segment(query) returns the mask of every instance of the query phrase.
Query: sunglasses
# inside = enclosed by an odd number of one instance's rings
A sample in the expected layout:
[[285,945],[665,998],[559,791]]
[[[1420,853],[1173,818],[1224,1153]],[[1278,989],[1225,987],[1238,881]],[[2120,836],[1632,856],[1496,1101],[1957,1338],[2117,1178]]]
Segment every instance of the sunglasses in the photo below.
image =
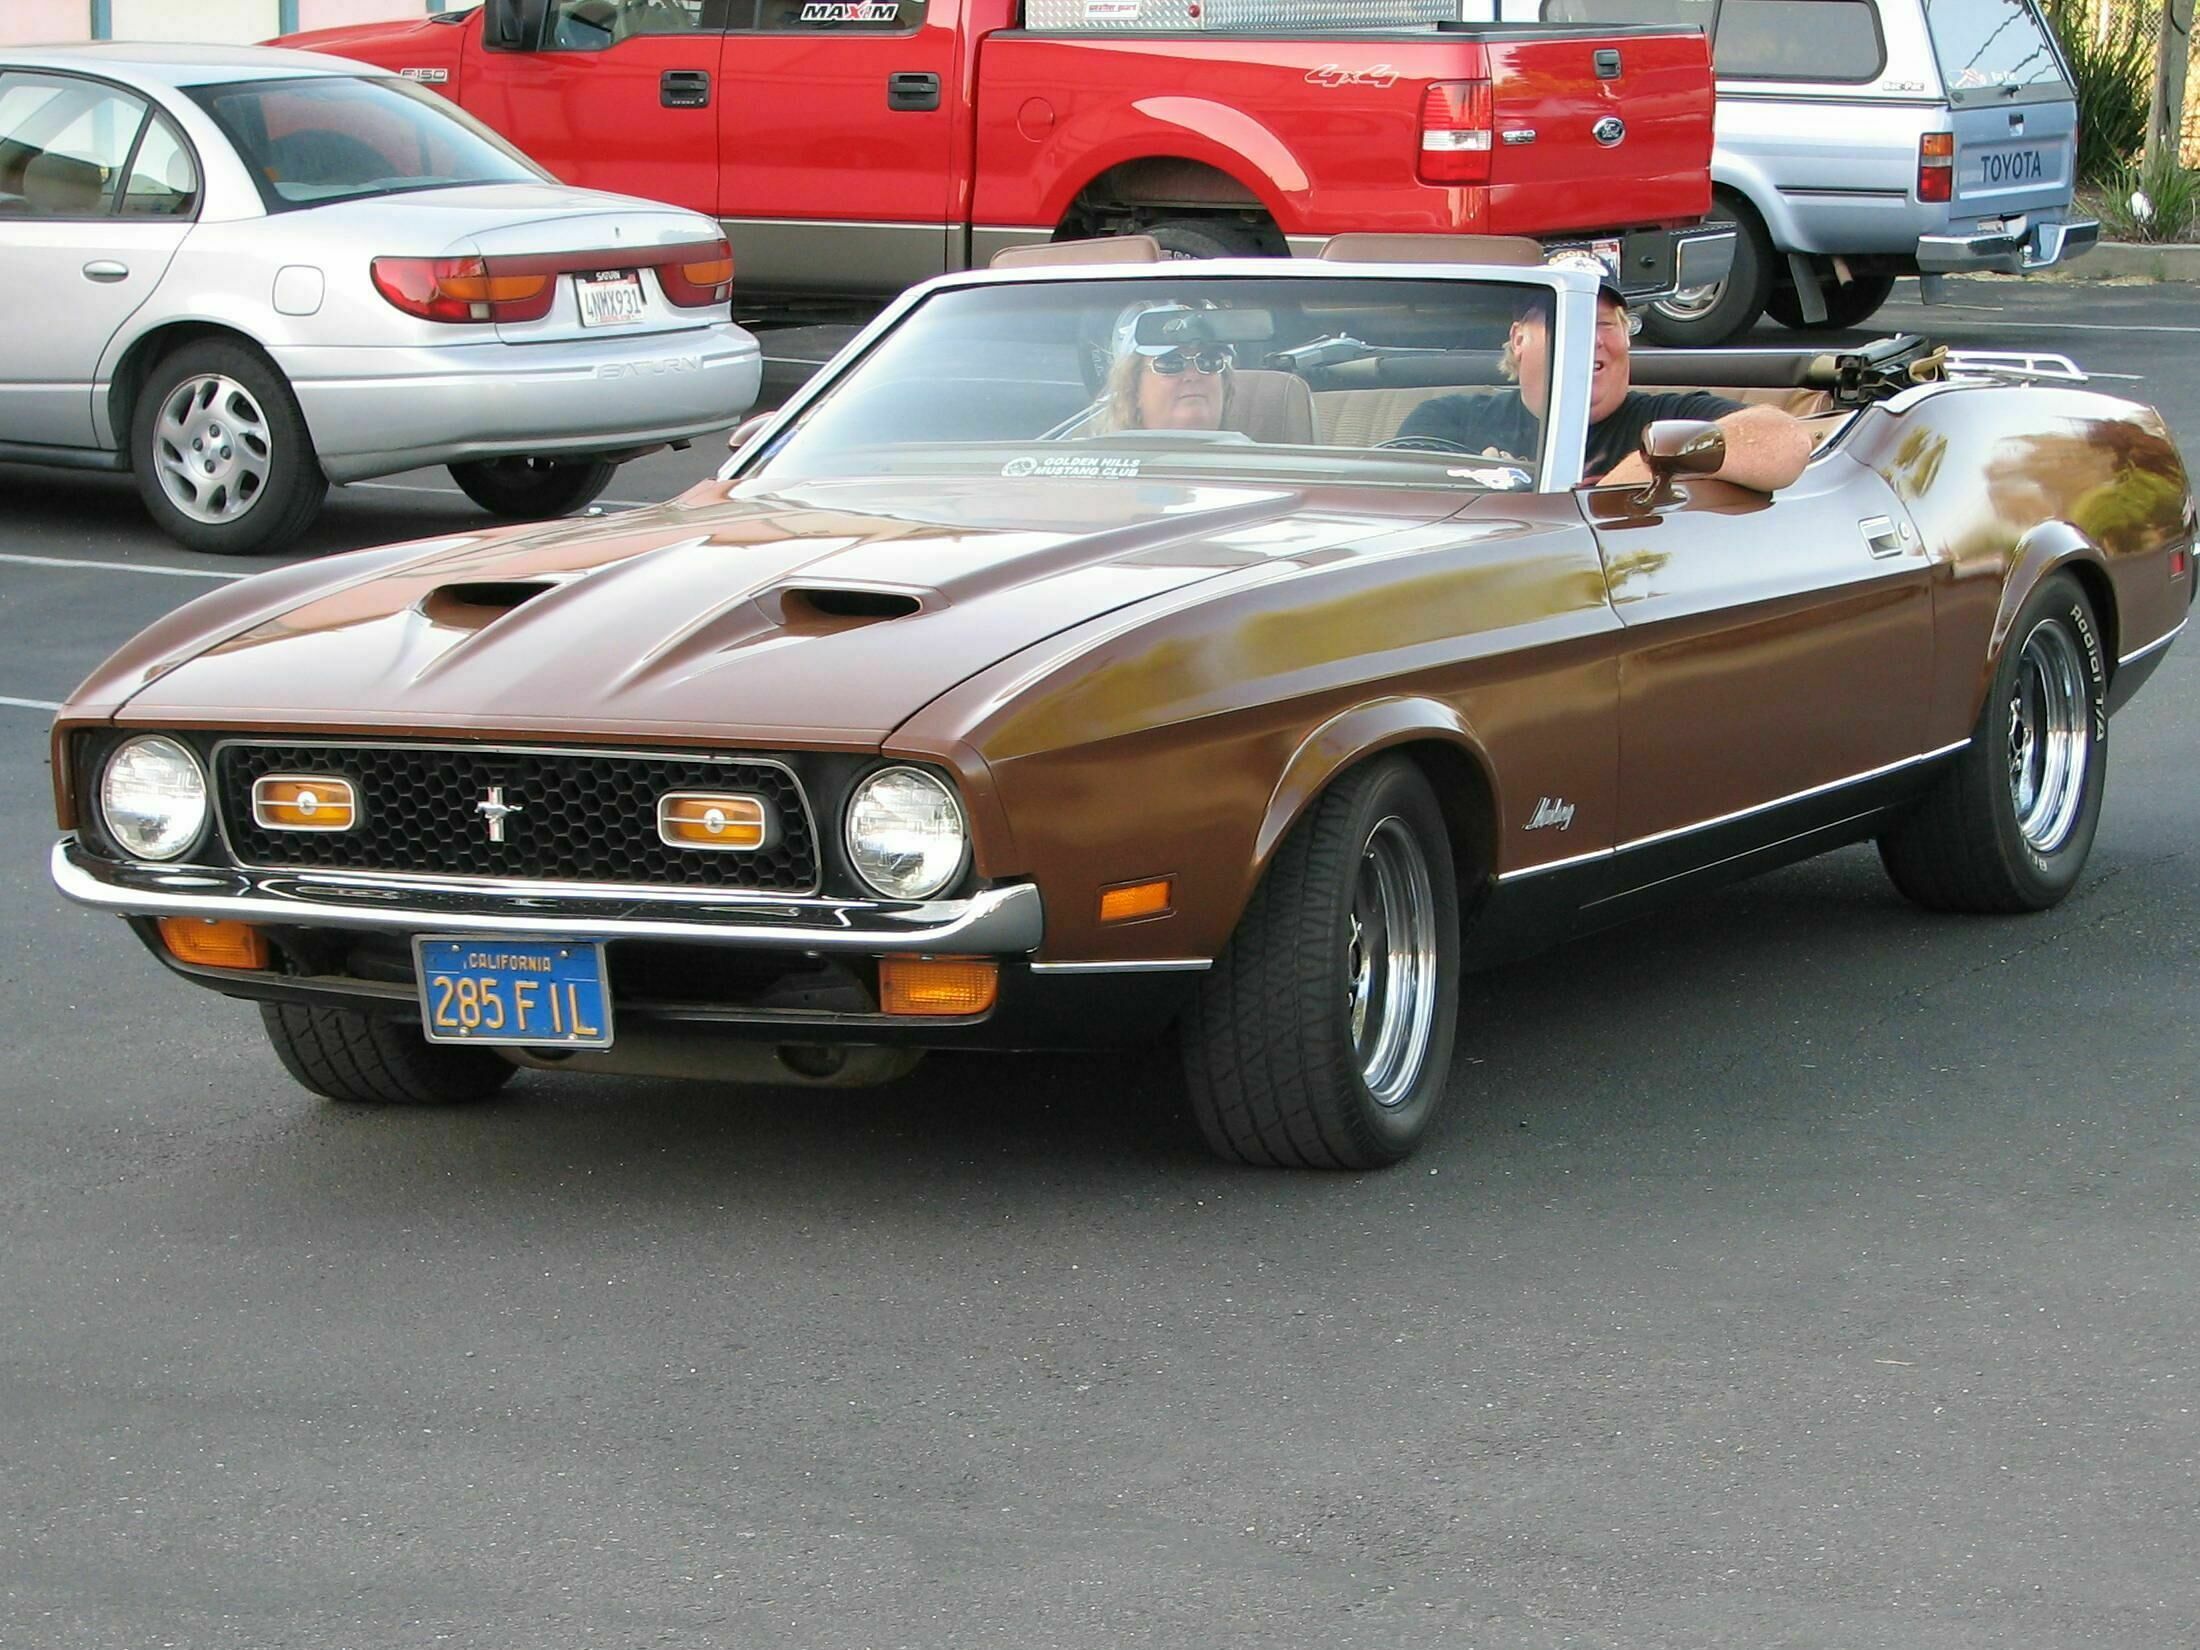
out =
[[1203,374],[1215,375],[1234,364],[1234,349],[1229,346],[1216,346],[1194,353],[1180,350],[1149,358],[1152,371],[1162,376],[1177,376],[1194,367]]

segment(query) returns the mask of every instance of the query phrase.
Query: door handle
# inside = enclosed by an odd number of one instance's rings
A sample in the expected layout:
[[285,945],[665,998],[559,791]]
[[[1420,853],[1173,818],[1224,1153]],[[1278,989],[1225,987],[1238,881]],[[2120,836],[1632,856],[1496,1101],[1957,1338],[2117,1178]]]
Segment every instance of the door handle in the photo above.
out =
[[1871,554],[1875,559],[1901,554],[1910,546],[1912,534],[1907,524],[1899,524],[1889,517],[1877,516],[1860,521],[1859,526]]
[[888,108],[893,111],[918,112],[937,110],[940,102],[941,80],[937,73],[900,72],[890,74],[887,83]]
[[110,260],[97,260],[83,265],[82,273],[90,280],[105,284],[120,282],[128,277],[130,268],[125,264]]
[[710,103],[710,77],[709,72],[688,70],[666,70],[660,76],[660,103],[666,108],[700,108]]

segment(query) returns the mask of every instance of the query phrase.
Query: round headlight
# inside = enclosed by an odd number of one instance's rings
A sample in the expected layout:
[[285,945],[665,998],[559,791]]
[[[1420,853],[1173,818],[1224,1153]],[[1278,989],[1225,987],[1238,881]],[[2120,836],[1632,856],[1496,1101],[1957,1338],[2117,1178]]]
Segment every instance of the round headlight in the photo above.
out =
[[105,828],[128,854],[145,859],[166,860],[180,856],[200,839],[208,816],[206,778],[194,754],[180,742],[162,735],[130,739],[108,760],[101,783],[100,802]]
[[845,839],[851,862],[861,878],[876,892],[892,898],[920,899],[932,896],[955,880],[964,860],[966,832],[960,806],[947,786],[915,768],[896,767],[872,774],[857,787],[846,812]]

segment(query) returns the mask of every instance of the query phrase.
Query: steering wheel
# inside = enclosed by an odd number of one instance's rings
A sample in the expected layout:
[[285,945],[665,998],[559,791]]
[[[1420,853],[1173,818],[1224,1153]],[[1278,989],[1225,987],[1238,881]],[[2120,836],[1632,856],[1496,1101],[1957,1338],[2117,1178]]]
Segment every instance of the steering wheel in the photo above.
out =
[[1444,438],[1426,435],[1404,435],[1394,437],[1376,444],[1374,450],[1414,451],[1469,456],[1469,449],[1460,443]]

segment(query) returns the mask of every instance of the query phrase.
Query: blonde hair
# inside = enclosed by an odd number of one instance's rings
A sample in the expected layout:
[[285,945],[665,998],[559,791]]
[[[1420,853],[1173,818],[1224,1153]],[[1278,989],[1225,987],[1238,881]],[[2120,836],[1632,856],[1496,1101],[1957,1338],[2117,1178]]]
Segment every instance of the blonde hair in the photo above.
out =
[[[1091,433],[1117,433],[1142,428],[1138,404],[1138,388],[1141,381],[1140,365],[1150,358],[1133,351],[1127,351],[1113,361],[1100,394],[1101,411]],[[1226,420],[1234,398],[1235,388],[1235,370],[1226,368],[1223,375],[1224,393],[1220,416]]]

